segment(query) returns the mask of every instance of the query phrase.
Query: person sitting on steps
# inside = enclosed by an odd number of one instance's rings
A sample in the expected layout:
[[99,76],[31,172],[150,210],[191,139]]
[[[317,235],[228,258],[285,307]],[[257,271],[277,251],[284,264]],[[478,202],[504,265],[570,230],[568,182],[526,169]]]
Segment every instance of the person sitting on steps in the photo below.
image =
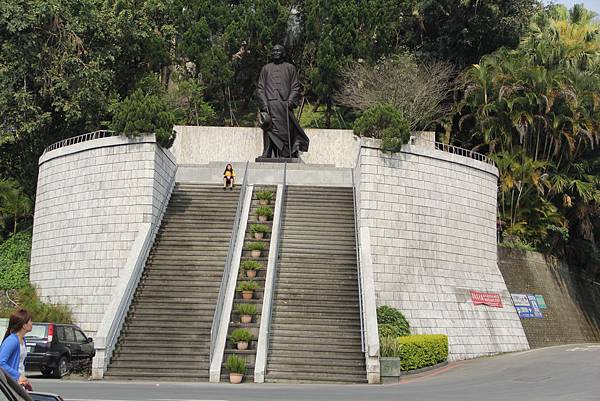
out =
[[227,164],[225,170],[223,174],[224,178],[224,183],[223,190],[225,190],[229,187],[230,190],[233,190],[233,188],[235,177],[235,173],[231,164]]

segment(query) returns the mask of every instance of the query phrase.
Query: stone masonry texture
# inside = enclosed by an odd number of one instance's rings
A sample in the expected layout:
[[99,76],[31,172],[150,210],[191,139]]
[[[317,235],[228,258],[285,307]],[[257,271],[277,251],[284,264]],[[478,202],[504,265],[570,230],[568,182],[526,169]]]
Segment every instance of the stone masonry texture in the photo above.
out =
[[30,273],[31,282],[37,286],[42,299],[55,303],[65,304],[73,311],[76,322],[90,335],[94,335],[113,294],[113,290],[126,263],[141,222],[157,221],[163,200],[167,197],[171,182],[176,170],[173,156],[156,145],[152,136],[139,140],[130,140],[120,137],[98,139],[51,151],[40,158],[39,174],[35,210]]
[[545,256],[540,253],[509,249],[498,247],[499,266],[505,278],[507,286],[511,293],[522,294],[536,294],[543,295],[547,308],[542,310],[543,319],[529,318],[522,319],[523,326],[531,347],[540,347],[564,344],[569,344],[600,341],[600,285],[575,274],[571,271],[566,263],[550,256]]
[[[376,293],[378,306],[387,305],[397,308],[407,317],[413,334],[447,334],[449,339],[449,360],[458,360],[504,352],[529,349],[526,337],[497,264],[496,213],[497,169],[489,164],[442,151],[406,144],[402,151],[392,155],[381,152],[376,146],[362,148],[359,165],[360,173],[359,225],[369,227]],[[494,293],[501,295],[503,308],[472,304],[470,290]]]

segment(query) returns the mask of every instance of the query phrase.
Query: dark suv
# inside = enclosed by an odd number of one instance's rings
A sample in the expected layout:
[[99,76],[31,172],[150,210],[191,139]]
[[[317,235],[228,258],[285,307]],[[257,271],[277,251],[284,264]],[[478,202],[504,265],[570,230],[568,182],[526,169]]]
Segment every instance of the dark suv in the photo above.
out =
[[25,337],[28,350],[28,355],[25,361],[25,370],[39,370],[43,374],[59,378],[67,374],[73,367],[80,368],[91,364],[91,360],[95,355],[95,350],[92,338],[87,337],[78,326],[71,324],[43,323],[33,323],[33,329]]

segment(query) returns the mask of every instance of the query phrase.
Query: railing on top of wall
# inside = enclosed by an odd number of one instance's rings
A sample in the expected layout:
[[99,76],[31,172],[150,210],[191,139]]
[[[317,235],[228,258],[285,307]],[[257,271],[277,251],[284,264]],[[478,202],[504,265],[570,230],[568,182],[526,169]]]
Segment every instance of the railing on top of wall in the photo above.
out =
[[415,145],[420,142],[426,142],[431,144],[434,149],[450,153],[480,161],[491,165],[495,167],[495,162],[487,156],[483,154],[479,153],[463,148],[435,141],[431,141],[427,139],[423,138],[418,138],[412,135],[409,140],[409,145]]
[[244,178],[240,189],[240,193],[237,205],[235,218],[231,233],[228,252],[226,259],[215,310],[211,327],[210,342],[209,361],[213,360],[214,349],[217,338],[220,325],[223,305],[225,299],[227,282],[229,277],[234,254],[237,242],[237,234],[240,223],[243,204],[248,184],[248,170],[249,162],[247,160],[244,171]]
[[93,132],[92,132],[69,138],[56,142],[49,146],[45,148],[44,153],[67,146],[92,140],[115,136],[120,135],[117,132],[109,130],[98,130]]
[[[159,209],[159,213],[156,219],[151,221],[149,228],[141,241],[141,245],[137,253],[134,266],[126,287],[121,297],[118,301],[115,316],[110,325],[105,341],[105,358],[104,367],[108,364],[125,320],[135,293],[144,270],[145,265],[153,245],[171,196],[173,190],[175,185],[177,170],[176,164],[168,185],[168,191],[162,200]],[[136,249],[135,243],[132,252]]]

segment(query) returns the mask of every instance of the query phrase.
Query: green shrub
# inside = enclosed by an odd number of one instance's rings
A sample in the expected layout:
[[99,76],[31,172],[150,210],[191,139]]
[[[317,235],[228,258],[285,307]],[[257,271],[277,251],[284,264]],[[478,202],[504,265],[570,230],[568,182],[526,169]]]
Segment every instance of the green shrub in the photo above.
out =
[[243,262],[242,261],[241,268],[244,270],[258,270],[262,269],[263,266],[258,262],[254,260],[247,260]]
[[256,198],[260,200],[272,200],[274,196],[274,193],[270,191],[257,191],[256,194]]
[[381,336],[380,332],[380,353],[381,357],[400,357],[400,349],[401,347],[397,337],[387,336]]
[[401,312],[394,308],[384,305],[377,309],[377,319],[379,327],[379,337],[392,335],[397,337],[410,335],[410,325]]
[[262,252],[265,248],[265,243],[261,242],[252,242],[247,245],[247,249],[251,251],[255,251],[257,250]]
[[28,285],[29,265],[32,235],[30,232],[20,232],[11,236],[0,245],[0,290],[4,290],[24,288]]
[[237,355],[233,355],[229,356],[225,365],[226,369],[231,373],[235,373],[244,374],[246,373],[246,361],[243,357],[235,356]]
[[[38,296],[35,287],[28,284],[19,290],[17,296],[19,303],[19,307],[26,309],[31,313],[33,322],[73,323],[73,319],[71,311],[67,306],[58,304],[51,304],[43,303]],[[17,308],[0,309],[0,317],[8,318],[13,311]]]
[[273,211],[271,207],[265,206],[261,206],[256,209],[256,214],[259,216],[266,216],[267,218],[271,218],[273,215]]
[[166,91],[155,76],[150,75],[141,80],[137,89],[122,101],[114,106],[114,111],[112,124],[112,128],[116,131],[124,134],[129,137],[135,137],[149,133],[155,133],[157,142],[161,147],[168,148],[173,144],[175,137],[175,133],[173,127],[177,119],[175,108],[169,104],[166,95]]
[[257,283],[251,280],[247,281],[243,281],[238,284],[237,290],[238,292],[247,291],[254,291],[258,289],[259,287]]
[[235,309],[236,311],[239,315],[256,315],[257,311],[255,305],[246,303],[240,303],[242,304],[237,304]]
[[269,228],[265,225],[261,224],[252,224],[250,227],[251,232],[252,234],[257,233],[267,233],[269,232]]
[[405,371],[428,367],[446,361],[448,357],[448,339],[446,335],[413,335],[396,338],[400,345],[401,370]]
[[249,342],[254,340],[254,336],[253,335],[249,330],[242,328],[238,328],[234,330],[233,330],[229,337],[229,338],[232,343],[245,342]]
[[354,125],[354,133],[359,136],[371,137],[381,139],[381,146],[383,151],[390,152],[396,152],[400,151],[403,144],[407,143],[410,138],[410,130],[409,125],[402,113],[394,106],[390,104],[382,103],[368,108],[356,121]]

